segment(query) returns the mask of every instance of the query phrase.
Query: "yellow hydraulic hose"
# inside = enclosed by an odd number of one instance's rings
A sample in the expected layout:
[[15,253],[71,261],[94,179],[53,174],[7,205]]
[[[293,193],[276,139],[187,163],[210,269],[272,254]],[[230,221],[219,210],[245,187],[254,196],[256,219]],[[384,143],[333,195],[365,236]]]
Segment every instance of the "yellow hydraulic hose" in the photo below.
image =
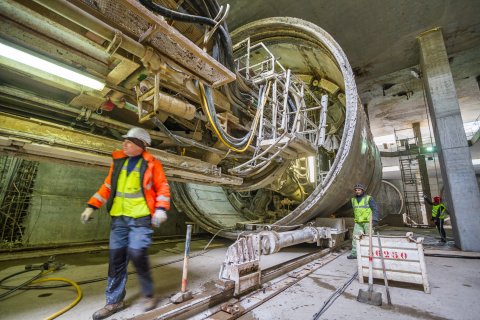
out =
[[214,122],[211,114],[208,109],[208,103],[206,99],[204,85],[199,81],[199,85],[201,100],[200,98],[201,104],[206,114],[213,129],[222,143],[232,150],[241,153],[246,151],[250,145],[252,141],[260,118],[260,114],[266,102],[269,91],[270,89],[271,83],[269,80],[267,89],[263,95],[263,99],[258,109],[253,122],[253,126],[251,135],[247,143],[243,148],[239,149],[224,140]]
[[33,283],[37,283],[51,281],[61,281],[66,282],[70,284],[76,289],[77,293],[77,298],[71,303],[62,309],[51,315],[44,320],[49,320],[54,319],[67,311],[76,305],[82,298],[82,292],[79,286],[74,282],[68,279],[64,278],[46,278],[44,279],[39,279],[34,281]]

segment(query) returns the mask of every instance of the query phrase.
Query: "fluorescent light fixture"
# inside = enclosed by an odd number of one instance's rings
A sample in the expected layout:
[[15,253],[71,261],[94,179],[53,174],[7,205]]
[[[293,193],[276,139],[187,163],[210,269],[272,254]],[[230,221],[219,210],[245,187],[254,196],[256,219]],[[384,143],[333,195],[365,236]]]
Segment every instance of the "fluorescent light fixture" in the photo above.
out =
[[427,146],[425,150],[428,152],[432,152],[434,150],[433,146],[428,146],[428,148]]
[[400,167],[398,166],[387,166],[389,167],[384,167],[382,168],[382,172],[393,172],[400,171]]
[[480,165],[480,159],[472,159],[472,164],[475,165]]
[[307,158],[309,177],[309,181],[312,183],[316,182],[315,181],[315,158],[314,156],[311,156],[307,157]]
[[102,90],[105,86],[105,84],[99,81],[67,68],[58,65],[30,54],[4,44],[0,42],[0,55],[11,60],[48,73],[88,87],[97,90]]

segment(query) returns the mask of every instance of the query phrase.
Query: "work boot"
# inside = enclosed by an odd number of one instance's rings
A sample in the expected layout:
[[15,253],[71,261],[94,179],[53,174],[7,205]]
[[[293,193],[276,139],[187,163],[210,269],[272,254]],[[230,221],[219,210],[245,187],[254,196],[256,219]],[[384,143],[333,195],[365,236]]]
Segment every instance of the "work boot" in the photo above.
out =
[[94,313],[92,317],[94,319],[92,320],[97,320],[104,319],[120,311],[125,308],[125,303],[123,300],[119,302],[114,304],[108,304]]
[[146,312],[155,309],[157,304],[157,299],[154,297],[145,297],[143,305],[145,313]]
[[347,259],[357,259],[357,257],[358,256],[354,255],[351,254],[347,256]]

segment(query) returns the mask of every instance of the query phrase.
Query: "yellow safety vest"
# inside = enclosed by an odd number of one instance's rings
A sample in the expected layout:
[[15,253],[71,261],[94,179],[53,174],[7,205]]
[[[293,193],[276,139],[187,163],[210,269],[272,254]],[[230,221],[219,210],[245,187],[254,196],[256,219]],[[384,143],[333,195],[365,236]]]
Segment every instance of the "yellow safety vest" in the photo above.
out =
[[352,205],[354,212],[354,221],[357,223],[362,223],[369,222],[370,217],[372,213],[372,211],[369,205],[370,197],[371,196],[366,195],[358,202],[356,197],[352,198]]
[[440,205],[433,205],[432,208],[432,217],[435,218],[436,218],[439,211],[441,208],[439,218],[442,219],[446,218],[445,217],[446,207],[443,203],[438,204]]
[[117,185],[116,193],[113,202],[112,208],[110,212],[110,216],[126,216],[134,218],[138,218],[150,215],[151,214],[144,196],[142,190],[141,184],[140,169],[143,159],[140,159],[133,170],[127,175],[127,168],[129,159],[127,159],[124,164],[119,175]]

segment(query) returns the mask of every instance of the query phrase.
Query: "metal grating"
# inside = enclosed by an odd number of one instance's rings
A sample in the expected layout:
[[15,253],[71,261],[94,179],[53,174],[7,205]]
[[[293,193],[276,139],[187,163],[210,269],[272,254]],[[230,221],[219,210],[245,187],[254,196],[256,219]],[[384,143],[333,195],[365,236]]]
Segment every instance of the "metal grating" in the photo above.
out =
[[38,169],[38,162],[25,160],[13,157],[5,156],[1,156],[0,161],[0,246],[8,248],[22,245],[23,236],[25,227],[24,224],[32,198],[33,185]]

